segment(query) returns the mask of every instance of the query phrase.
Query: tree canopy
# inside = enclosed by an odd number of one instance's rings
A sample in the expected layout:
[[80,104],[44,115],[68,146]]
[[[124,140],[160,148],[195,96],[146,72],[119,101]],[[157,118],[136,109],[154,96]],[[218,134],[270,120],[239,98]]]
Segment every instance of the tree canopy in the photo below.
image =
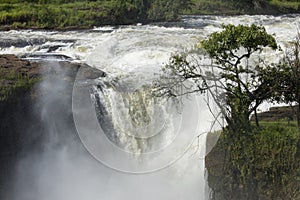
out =
[[[180,54],[172,56],[169,63],[163,68],[164,74],[162,78],[157,85],[159,95],[174,96],[174,97],[196,92],[202,92],[209,91],[212,95],[216,103],[219,107],[228,125],[233,132],[237,132],[250,129],[250,114],[257,111],[256,110],[261,103],[271,97],[273,93],[269,90],[273,83],[269,80],[260,78],[260,73],[265,67],[260,59],[255,59],[253,55],[256,53],[260,53],[263,49],[268,47],[272,50],[277,49],[276,41],[273,36],[267,33],[264,27],[253,25],[249,26],[241,25],[236,26],[232,25],[224,25],[222,31],[213,33],[205,40],[201,41],[197,48],[203,49],[212,60],[212,63],[209,68],[199,61],[193,61],[189,58],[189,54]],[[193,81],[194,87],[189,86],[185,81]]]
[[[207,52],[211,58],[216,59],[217,63],[225,66],[229,65],[233,66],[238,65],[243,58],[249,58],[253,52],[257,51],[261,51],[264,47],[268,46],[273,49],[277,49],[277,45],[274,37],[268,34],[263,26],[258,26],[254,25],[248,26],[240,25],[236,26],[228,24],[230,25],[224,25],[223,28],[224,30],[220,32],[216,32],[210,35],[208,39],[201,42],[202,46]],[[244,50],[246,53],[239,55],[238,50]]]
[[299,32],[296,38],[291,44],[291,47],[287,48],[286,55],[282,61],[274,67],[269,67],[262,72],[262,79],[269,82],[273,82],[272,89],[273,91],[272,98],[274,101],[281,102],[293,105],[292,107],[297,117],[298,127],[300,129],[300,81],[300,34]]

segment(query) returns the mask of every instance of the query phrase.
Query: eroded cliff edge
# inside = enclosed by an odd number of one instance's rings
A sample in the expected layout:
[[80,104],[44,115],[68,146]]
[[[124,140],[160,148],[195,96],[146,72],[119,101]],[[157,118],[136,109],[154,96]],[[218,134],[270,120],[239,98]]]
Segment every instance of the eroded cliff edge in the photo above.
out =
[[[7,190],[11,188],[10,182],[13,180],[16,162],[30,152],[41,151],[46,147],[44,145],[49,138],[57,138],[59,144],[70,137],[74,140],[79,140],[75,129],[72,112],[72,96],[73,86],[79,69],[83,72],[80,78],[87,79],[93,79],[106,76],[106,74],[85,64],[66,61],[52,60],[41,60],[31,61],[21,59],[14,55],[0,55],[0,199],[2,199],[3,195],[8,193]],[[49,134],[59,134],[54,137]]]

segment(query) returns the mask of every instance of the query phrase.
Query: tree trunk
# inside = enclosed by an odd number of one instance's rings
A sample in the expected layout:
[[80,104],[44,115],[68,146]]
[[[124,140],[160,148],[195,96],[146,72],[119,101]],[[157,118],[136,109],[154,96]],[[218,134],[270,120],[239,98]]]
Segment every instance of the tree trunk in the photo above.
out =
[[298,103],[297,108],[296,114],[297,120],[298,129],[300,130],[300,106]]
[[257,109],[254,110],[255,116],[255,118],[256,126],[259,127],[258,115],[257,114]]

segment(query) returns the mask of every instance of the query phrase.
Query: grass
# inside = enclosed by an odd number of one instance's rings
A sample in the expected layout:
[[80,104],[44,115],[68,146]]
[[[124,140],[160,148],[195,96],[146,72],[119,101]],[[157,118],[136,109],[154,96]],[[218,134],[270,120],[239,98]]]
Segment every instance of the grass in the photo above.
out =
[[290,123],[283,121],[279,122],[261,122],[261,127],[254,130],[252,134],[230,137],[224,130],[217,144],[207,157],[206,162],[209,174],[208,181],[211,188],[215,191],[214,199],[270,199],[274,200],[279,199],[300,199],[300,133],[295,121]]
[[184,14],[189,14],[198,15],[196,14],[223,15],[252,14],[275,14],[295,12],[299,12],[298,10],[300,3],[298,0],[274,0],[266,1],[262,4],[262,8],[254,8],[254,5],[248,3],[244,1],[233,1],[211,0],[210,1],[204,0],[193,0],[194,5],[192,9],[184,12]]
[[[126,3],[121,5],[118,1],[113,0],[93,1],[88,0],[84,1],[51,0],[47,1],[41,1],[0,0],[0,25],[9,28],[33,28],[54,29],[77,28],[89,28],[94,26],[124,24],[130,24],[143,21],[151,21],[151,18],[145,18],[147,11],[144,11],[143,17],[139,16],[141,11],[132,1],[126,1]],[[220,15],[224,14],[228,15],[245,14],[269,14],[282,12],[286,13],[293,12],[298,12],[300,2],[295,0],[294,1],[282,0],[275,0],[267,1],[267,7],[262,9],[254,9],[252,4],[246,3],[243,1],[201,0],[192,0],[194,4],[190,10],[185,10],[182,14],[209,14]],[[166,13],[160,17],[169,16]],[[154,20],[158,16],[152,16]],[[159,7],[157,13],[160,14]]]
[[191,10],[188,10],[184,12],[184,14],[188,14],[199,15],[203,14],[206,15],[217,14],[215,15],[226,14],[242,14],[242,9],[238,8],[237,8],[236,4],[231,3],[222,1],[223,0],[213,0],[209,1],[205,0],[193,0],[193,3],[194,5]]
[[300,2],[297,0],[292,0],[288,1],[282,0],[271,0],[270,4],[276,7],[280,8],[280,10],[284,10],[282,11],[289,9],[298,10],[299,6],[300,6]]
[[3,101],[7,101],[13,99],[18,93],[22,91],[26,91],[32,87],[38,80],[38,78],[30,78],[26,75],[23,75],[19,72],[18,72],[11,70],[0,68],[0,102]]
[[15,28],[24,28],[28,27],[39,28],[53,28],[76,27],[88,27],[102,25],[111,23],[112,24],[117,23],[112,17],[112,13],[114,5],[111,1],[91,2],[84,2],[78,2],[61,4],[47,3],[49,4],[23,3],[8,4],[6,3],[0,3],[0,25],[5,26],[11,26]]

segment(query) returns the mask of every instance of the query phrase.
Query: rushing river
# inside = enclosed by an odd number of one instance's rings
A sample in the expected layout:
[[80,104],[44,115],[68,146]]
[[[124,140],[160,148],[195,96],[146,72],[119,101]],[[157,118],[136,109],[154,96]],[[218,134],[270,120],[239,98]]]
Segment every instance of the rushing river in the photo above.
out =
[[[231,17],[209,16],[198,16],[184,17],[183,21],[175,24],[169,23],[150,25],[145,25],[110,27],[97,27],[91,30],[62,32],[56,31],[33,31],[29,30],[0,32],[0,53],[5,54],[9,53],[30,59],[40,58],[45,55],[61,55],[59,58],[88,64],[107,73],[107,77],[99,79],[96,84],[91,87],[90,93],[82,97],[76,87],[82,83],[77,80],[73,94],[73,106],[74,118],[77,130],[82,142],[97,162],[93,162],[79,153],[76,157],[74,152],[70,152],[63,147],[48,149],[51,153],[36,154],[34,160],[30,160],[32,168],[27,164],[15,179],[23,177],[26,173],[31,174],[26,181],[16,181],[15,186],[22,189],[17,190],[20,196],[15,195],[16,199],[46,200],[50,199],[77,200],[107,199],[111,200],[126,199],[141,199],[145,200],[160,199],[182,199],[195,200],[208,199],[209,191],[206,180],[204,159],[206,152],[205,148],[206,132],[210,130],[213,118],[206,105],[204,97],[194,96],[183,104],[180,108],[172,103],[151,96],[151,84],[158,76],[161,67],[165,64],[172,53],[192,48],[199,40],[203,39],[212,32],[221,30],[222,24],[251,24],[264,25],[268,33],[274,34],[277,41],[284,49],[295,37],[299,27],[300,16],[296,15],[288,16],[239,16]],[[263,55],[271,61],[277,60],[281,52]],[[51,59],[51,56],[47,56],[43,59]],[[32,186],[26,185],[28,180]],[[90,99],[92,104],[88,105]]]

